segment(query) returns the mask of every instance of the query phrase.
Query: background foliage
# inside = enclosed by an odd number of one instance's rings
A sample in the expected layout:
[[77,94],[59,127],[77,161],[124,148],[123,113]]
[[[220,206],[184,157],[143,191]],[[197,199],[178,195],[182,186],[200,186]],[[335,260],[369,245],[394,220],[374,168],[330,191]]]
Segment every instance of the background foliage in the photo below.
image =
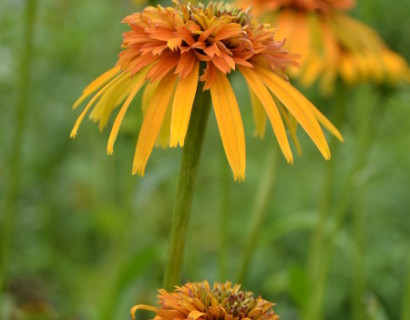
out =
[[[167,241],[179,167],[180,149],[155,150],[149,162],[145,178],[131,177],[132,158],[141,117],[137,98],[121,130],[113,157],[105,156],[106,130],[101,135],[93,123],[85,121],[76,140],[69,140],[69,133],[78,113],[71,110],[71,106],[87,83],[115,63],[121,41],[120,34],[127,28],[119,23],[124,16],[138,9],[138,5],[127,0],[40,0],[38,4],[33,35],[32,72],[29,90],[25,93],[28,99],[27,117],[21,148],[23,155],[16,218],[5,289],[0,296],[0,319],[128,319],[130,307],[136,303],[155,303],[156,288],[161,286]],[[369,319],[405,319],[405,306],[410,304],[410,295],[404,295],[409,281],[410,201],[410,134],[410,91],[405,87],[394,92],[386,102],[386,110],[374,136],[374,142],[365,167],[356,175],[358,186],[350,203],[347,219],[338,237],[326,295],[325,308],[327,320],[351,318],[353,285],[358,272],[363,273],[366,287],[364,298]],[[315,220],[325,163],[311,142],[301,134],[303,157],[297,157],[294,166],[288,166],[282,158],[276,186],[268,204],[269,214],[261,232],[254,259],[243,287],[276,302],[277,313],[284,319],[299,319],[299,310],[309,291],[304,273],[308,239]],[[218,273],[219,209],[221,205],[221,179],[227,167],[214,116],[211,115],[196,189],[188,242],[184,280],[223,280]],[[8,170],[16,119],[15,106],[18,99],[19,63],[22,47],[25,0],[3,0],[0,4],[0,201],[3,206],[11,178]],[[249,97],[243,93],[244,79],[233,77],[246,131],[247,147],[247,175],[245,184],[230,183],[230,213],[226,279],[235,280],[248,232],[249,221],[258,184],[262,178],[266,154],[276,143],[269,128],[263,141],[254,138]],[[410,61],[410,1],[361,0],[353,14],[376,29],[390,46]],[[349,89],[346,99],[346,121],[340,126],[346,141],[337,155],[336,195],[355,154],[357,133],[370,108],[377,102],[379,91],[372,85]],[[362,269],[358,270],[354,260],[356,247],[353,218],[358,211],[364,213],[363,229],[360,234],[364,248]],[[332,99],[322,100],[311,90],[305,92],[332,119]]]

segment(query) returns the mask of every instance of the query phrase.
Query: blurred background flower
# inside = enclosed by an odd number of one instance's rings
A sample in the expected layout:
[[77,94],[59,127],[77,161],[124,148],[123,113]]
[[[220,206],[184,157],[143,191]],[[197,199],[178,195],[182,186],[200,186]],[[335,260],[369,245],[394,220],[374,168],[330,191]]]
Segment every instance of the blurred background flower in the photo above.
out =
[[358,20],[349,16],[345,11],[354,8],[355,0],[260,0],[256,1],[241,0],[237,2],[244,7],[252,6],[257,16],[278,27],[277,31],[278,39],[285,40],[285,47],[291,52],[300,55],[300,67],[294,67],[290,72],[299,79],[304,86],[310,86],[318,80],[321,90],[325,94],[334,93],[336,81],[339,77],[346,83],[351,85],[363,82],[388,83],[394,85],[404,81],[410,81],[410,71],[405,59],[389,49],[374,30]]

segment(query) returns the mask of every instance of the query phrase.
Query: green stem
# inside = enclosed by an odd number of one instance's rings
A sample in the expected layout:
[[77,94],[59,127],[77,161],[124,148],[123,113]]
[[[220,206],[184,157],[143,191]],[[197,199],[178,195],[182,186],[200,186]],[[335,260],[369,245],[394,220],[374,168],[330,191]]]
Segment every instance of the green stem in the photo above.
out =
[[175,285],[179,284],[181,280],[181,276],[187,230],[191,213],[194,182],[196,175],[204,137],[207,122],[210,108],[210,96],[209,92],[203,92],[202,88],[198,88],[197,94],[192,111],[189,126],[182,153],[181,164],[177,192],[177,197],[172,220],[168,258],[164,280],[164,288],[169,291],[173,290]]
[[245,252],[241,262],[237,279],[237,283],[243,283],[246,279],[250,264],[258,241],[262,226],[265,220],[268,210],[267,210],[269,202],[272,196],[272,192],[276,179],[280,153],[278,149],[273,147],[267,152],[265,167],[262,173],[261,183],[259,185],[256,194],[253,212],[250,225],[250,229],[246,244]]
[[353,215],[355,251],[353,257],[354,258],[353,267],[354,272],[352,276],[352,320],[361,320],[366,319],[366,313],[364,301],[365,289],[366,285],[365,278],[364,253],[365,247],[365,211],[363,207],[365,189],[364,186],[359,189],[355,203]]
[[24,15],[23,19],[24,25],[23,47],[21,53],[19,64],[19,74],[20,76],[18,88],[18,99],[16,105],[16,110],[12,149],[10,159],[10,164],[9,168],[10,176],[8,180],[7,190],[1,237],[0,268],[0,292],[3,290],[8,263],[10,247],[14,228],[17,206],[18,196],[20,189],[20,179],[22,163],[22,157],[21,152],[26,122],[29,96],[32,53],[32,43],[33,27],[35,19],[35,11],[37,4],[37,0],[26,0]]
[[318,256],[319,268],[317,273],[318,277],[315,281],[315,289],[312,293],[311,301],[308,305],[308,310],[306,319],[313,320],[320,320],[323,316],[322,312],[325,290],[333,254],[335,241],[343,224],[346,214],[352,192],[355,191],[355,179],[359,170],[361,170],[365,163],[367,154],[369,153],[377,125],[384,110],[386,94],[382,93],[379,102],[374,107],[370,109],[362,124],[361,130],[353,164],[347,176],[338,201],[333,212],[335,219],[333,230],[329,234],[328,238],[324,239],[323,255]]
[[[332,203],[336,164],[337,154],[339,149],[340,143],[333,135],[330,138],[329,146],[332,153],[332,160],[325,162],[325,171],[321,197],[318,212],[318,217],[317,222],[311,236],[309,247],[307,266],[308,273],[311,277],[313,284],[317,275],[319,264],[319,258],[323,249],[323,243],[324,231],[326,223]],[[337,128],[343,123],[344,115],[346,90],[344,88],[340,88],[337,92],[334,109],[335,115],[334,123]]]
[[408,263],[407,269],[407,273],[406,278],[407,276],[405,287],[405,291],[403,297],[402,307],[402,311],[401,320],[410,320],[410,257],[407,257],[407,265]]
[[229,166],[227,164],[225,153],[221,150],[221,193],[220,216],[220,226],[219,253],[219,277],[220,281],[225,281],[227,272],[228,241],[229,220],[230,212],[230,190],[231,174]]

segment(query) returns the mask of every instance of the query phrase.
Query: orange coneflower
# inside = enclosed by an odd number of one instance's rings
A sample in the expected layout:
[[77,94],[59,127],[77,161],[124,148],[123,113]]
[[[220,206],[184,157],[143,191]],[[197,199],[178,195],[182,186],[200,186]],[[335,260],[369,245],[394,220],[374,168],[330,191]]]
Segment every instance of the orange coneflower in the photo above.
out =
[[99,122],[100,128],[105,126],[113,110],[125,100],[116,118],[108,141],[107,152],[111,154],[123,118],[131,102],[145,84],[142,106],[144,119],[138,138],[133,166],[133,174],[143,175],[148,160],[160,132],[161,144],[167,144],[171,147],[183,146],[199,81],[204,82],[203,91],[209,90],[224,148],[236,180],[243,180],[245,175],[245,141],[242,121],[237,102],[227,75],[237,69],[244,77],[251,92],[258,136],[263,136],[267,114],[281,149],[288,162],[292,162],[293,158],[283,121],[289,126],[290,132],[294,133],[297,122],[301,125],[326,159],[330,159],[330,152],[319,122],[341,140],[340,133],[313,105],[288,82],[285,73],[286,67],[295,64],[294,57],[282,48],[283,42],[276,40],[274,30],[268,25],[263,25],[250,18],[249,12],[221,3],[210,2],[207,6],[201,5],[181,4],[176,1],[173,7],[148,7],[141,12],[127,17],[122,21],[130,26],[131,31],[124,33],[123,48],[116,66],[99,77],[88,86],[75,104],[74,108],[88,97],[94,95],[79,117],[71,133],[74,138],[85,114],[93,107],[89,118]]
[[395,84],[402,80],[410,81],[410,74],[408,66],[404,59],[387,48],[376,32],[362,23],[342,12],[355,6],[355,0],[259,0],[255,1],[245,0],[238,0],[238,4],[244,7],[252,5],[254,10],[268,21],[278,26],[277,39],[286,39],[285,47],[293,53],[301,54],[300,63],[302,68],[291,68],[291,74],[301,79],[302,84],[309,86],[319,79],[322,92],[331,93],[334,87],[335,81],[339,77],[348,84],[352,84],[363,81],[373,81],[379,83]]
[[131,310],[131,315],[134,320],[136,310],[149,310],[157,313],[153,320],[168,320],[181,319],[204,320],[238,320],[243,319],[254,320],[277,320],[279,318],[272,308],[275,304],[265,300],[260,297],[255,298],[251,292],[240,291],[240,286],[236,285],[232,286],[230,282],[222,283],[214,283],[212,288],[206,280],[205,282],[188,283],[180,287],[176,286],[176,289],[172,292],[168,292],[162,289],[159,292],[158,298],[160,307],[155,307],[147,305],[136,305]]

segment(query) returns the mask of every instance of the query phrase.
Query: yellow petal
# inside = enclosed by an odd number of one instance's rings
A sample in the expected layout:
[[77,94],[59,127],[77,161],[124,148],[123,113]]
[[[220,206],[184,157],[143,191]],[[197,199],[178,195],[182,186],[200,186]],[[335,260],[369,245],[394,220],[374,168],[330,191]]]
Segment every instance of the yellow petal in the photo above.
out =
[[[111,112],[120,102],[116,103],[118,97],[123,95],[124,89],[124,84],[131,82],[130,74],[126,73],[121,73],[123,74],[119,75],[106,91],[104,93],[99,100],[95,105],[93,109],[90,113],[89,118],[96,122],[97,121],[101,120],[103,114],[108,114],[108,117],[111,113]],[[132,87],[128,92],[128,94],[123,98],[125,99],[126,97],[132,89]]]
[[139,305],[137,305],[131,308],[130,313],[133,320],[135,319],[135,312],[138,310],[146,310],[150,311],[157,312],[157,308],[147,305],[141,304]]
[[[99,129],[102,131],[107,124],[113,110],[123,102],[129,95],[135,86],[136,84],[135,77],[129,78],[123,81],[121,85],[117,86],[116,91],[112,90],[112,95],[103,103],[107,104],[101,108],[101,112],[93,118],[95,121],[99,121]],[[105,95],[109,95],[107,91],[98,103],[102,103]],[[91,113],[90,116],[91,118]]]
[[70,138],[75,138],[77,134],[78,129],[85,115],[92,106],[103,93],[118,79],[122,75],[118,76],[112,80],[96,93],[86,106],[80,115],[77,119],[75,124],[70,134]]
[[283,154],[288,162],[293,163],[293,158],[291,150],[289,144],[285,128],[279,112],[275,103],[273,99],[262,80],[258,76],[252,69],[248,68],[241,67],[240,70],[244,76],[246,80],[248,85],[252,90],[261,102],[264,107],[272,125],[272,127]]
[[149,104],[157,88],[160,81],[157,81],[153,83],[148,83],[145,88],[144,91],[142,99],[142,106],[141,104],[143,115],[147,111]]
[[141,88],[145,81],[146,71],[147,73],[148,68],[145,68],[133,77],[133,81],[135,81],[134,87],[126,100],[120,110],[116,118],[109,137],[107,147],[107,154],[113,154],[113,147],[119,131],[121,124],[129,106],[132,101]]
[[171,124],[171,128],[170,147],[175,147],[179,144],[182,148],[184,145],[184,141],[187,131],[192,108],[198,84],[199,70],[199,62],[197,62],[190,74],[185,78],[178,83],[173,103],[172,109]]
[[246,154],[245,149],[245,140],[242,121],[237,102],[232,88],[226,76],[219,71],[216,74],[216,78],[214,83],[210,89],[214,109],[225,152],[234,175],[234,180],[242,181],[245,177]]
[[272,92],[294,116],[314,142],[325,159],[330,159],[330,151],[322,130],[320,127],[318,122],[313,113],[313,105],[298,91],[288,82],[282,79],[277,75],[270,71],[263,68],[257,67],[255,70]]
[[252,90],[249,90],[250,95],[253,114],[253,116],[255,127],[254,135],[260,138],[264,138],[265,133],[266,129],[266,112],[262,104]]
[[117,74],[122,70],[119,66],[116,66],[98,77],[98,78],[93,81],[84,89],[82,94],[73,105],[73,109],[77,108],[84,100],[94,92],[99,89]]
[[168,74],[161,80],[155,93],[149,105],[139,134],[134,159],[132,173],[143,176],[146,165],[153,148],[163,121],[166,113],[167,108],[176,80],[176,75]]
[[297,132],[298,124],[297,120],[290,114],[288,110],[284,108],[280,101],[277,105],[286,125],[287,125],[290,135],[295,145],[298,155],[301,155],[302,153],[301,145],[297,136]]
[[337,128],[313,105],[311,107],[311,108],[315,116],[319,122],[320,123],[331,133],[336,137],[339,141],[344,142],[344,140],[341,134]]
[[156,145],[156,147],[167,148],[169,144],[170,140],[171,117],[172,109],[172,97],[174,97],[175,93],[175,85],[171,94],[171,98],[168,103],[167,110],[157,138]]

